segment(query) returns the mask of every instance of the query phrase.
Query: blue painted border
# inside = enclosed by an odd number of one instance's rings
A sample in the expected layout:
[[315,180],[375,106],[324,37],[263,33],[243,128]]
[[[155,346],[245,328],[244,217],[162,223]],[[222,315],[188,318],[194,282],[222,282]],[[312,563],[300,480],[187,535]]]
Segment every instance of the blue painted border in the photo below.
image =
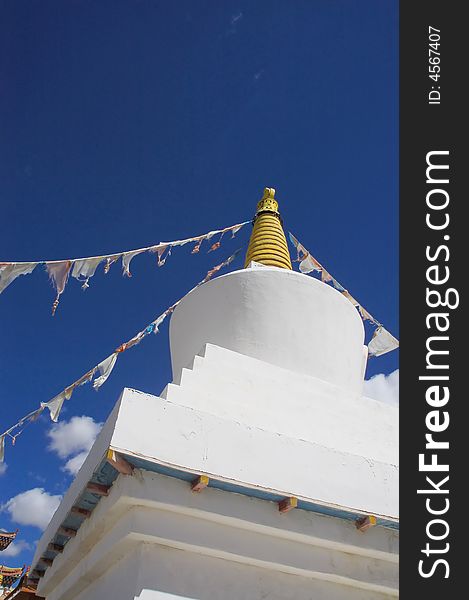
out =
[[[209,487],[260,499],[277,503],[285,498],[285,496],[277,494],[258,488],[253,488],[229,482],[223,481],[210,477]],[[132,466],[171,477],[190,482],[197,476],[193,473],[129,455],[123,454],[127,460]],[[355,521],[364,516],[363,514],[334,507],[327,506],[309,501],[302,500],[298,500],[297,508],[304,510],[351,521]],[[377,525],[394,530],[399,530],[399,523],[394,521],[382,518],[377,518]]]
[[[134,467],[188,482],[192,482],[198,474],[181,469],[166,466],[157,462],[136,457],[119,451],[126,461]],[[252,488],[238,484],[224,481],[210,477],[208,487],[276,503],[280,502],[286,497],[260,488]],[[310,501],[298,500],[297,508],[308,511],[353,522],[365,515],[361,513],[319,504]],[[104,458],[94,472],[90,481],[109,486],[117,479],[119,472]],[[84,489],[74,505],[92,512],[102,498],[98,495]],[[85,517],[69,513],[62,523],[63,527],[78,530]],[[394,530],[399,530],[399,523],[394,521],[381,518],[377,518],[377,525]],[[69,538],[56,532],[51,542],[60,546],[65,546]],[[41,558],[54,559],[58,552],[48,548]],[[48,566],[40,558],[35,567],[45,571]]]

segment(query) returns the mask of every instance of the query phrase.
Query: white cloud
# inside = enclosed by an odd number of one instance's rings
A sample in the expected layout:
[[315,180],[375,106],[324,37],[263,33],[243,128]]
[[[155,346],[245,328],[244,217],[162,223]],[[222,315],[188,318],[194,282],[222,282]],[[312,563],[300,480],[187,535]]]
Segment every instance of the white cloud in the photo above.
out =
[[63,469],[73,475],[77,473],[78,470],[85,459],[97,436],[102,426],[102,423],[96,423],[90,416],[74,416],[68,421],[61,422],[51,427],[47,434],[50,441],[48,449],[54,452],[62,459],[68,459]]
[[389,375],[379,374],[372,377],[364,382],[364,395],[373,399],[393,405],[398,407],[399,401],[399,368]]
[[0,476],[4,474],[6,472],[7,468],[7,464],[5,463],[0,463]]
[[72,475],[76,474],[86,458],[102,426],[102,423],[96,423],[90,416],[74,416],[68,421],[64,421],[52,426],[47,435],[50,441],[48,449],[54,452],[62,459],[68,459],[62,469]]
[[17,495],[11,498],[1,507],[1,510],[8,512],[12,520],[18,524],[35,526],[41,529],[45,529],[61,500],[62,496],[58,495],[51,495],[42,488],[33,488]]
[[67,471],[69,474],[74,475],[76,474],[82,465],[88,455],[88,451],[84,451],[69,459],[64,465],[63,470]]
[[6,549],[2,551],[2,557],[14,557],[21,553],[22,551],[27,550],[31,550],[33,545],[23,540],[16,540],[10,544]]

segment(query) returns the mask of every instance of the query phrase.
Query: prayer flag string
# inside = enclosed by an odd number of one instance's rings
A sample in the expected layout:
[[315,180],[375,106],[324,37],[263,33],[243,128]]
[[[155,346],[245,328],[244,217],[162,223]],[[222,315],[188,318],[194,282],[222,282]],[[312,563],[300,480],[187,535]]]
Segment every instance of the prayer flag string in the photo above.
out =
[[[11,438],[14,446],[16,438],[21,434],[25,427],[36,420],[47,407],[49,411],[51,420],[57,422],[64,403],[70,399],[75,389],[80,386],[90,382],[96,391],[107,381],[115,365],[120,354],[138,344],[147,336],[152,333],[157,334],[162,323],[175,309],[182,299],[181,298],[167,309],[143,329],[126,342],[122,344],[111,354],[47,402],[41,402],[39,407],[22,418],[14,425],[0,435],[0,463],[4,460],[5,441],[7,437]],[[206,275],[193,289],[197,288],[209,281],[215,274],[232,263],[238,255],[241,250],[237,249],[231,256],[208,271]]]
[[133,258],[138,255],[147,252],[157,254],[157,263],[160,267],[164,265],[167,259],[171,254],[172,248],[195,242],[192,254],[198,253],[203,242],[210,240],[214,235],[219,235],[218,240],[211,245],[207,252],[212,252],[220,247],[224,233],[231,232],[233,238],[250,220],[221,229],[212,231],[205,234],[189,238],[167,242],[161,242],[155,245],[134,250],[105,255],[82,258],[62,260],[26,262],[0,262],[0,294],[16,279],[21,275],[27,275],[32,273],[38,265],[44,265],[56,293],[56,297],[52,306],[52,315],[54,315],[59,304],[60,297],[64,290],[70,276],[80,282],[84,291],[89,287],[89,281],[94,275],[99,265],[104,262],[104,274],[108,273],[112,264],[120,259],[122,260],[123,275],[131,277],[130,265]]
[[364,322],[368,321],[376,326],[372,339],[368,345],[368,350],[369,356],[379,356],[391,351],[399,347],[399,341],[379,322],[350,294],[348,290],[343,287],[311,254],[298,240],[290,231],[289,236],[291,242],[296,249],[297,253],[297,257],[296,261],[299,262],[299,269],[301,273],[306,274],[317,272],[321,274],[321,281],[330,284],[353,304],[357,309]]

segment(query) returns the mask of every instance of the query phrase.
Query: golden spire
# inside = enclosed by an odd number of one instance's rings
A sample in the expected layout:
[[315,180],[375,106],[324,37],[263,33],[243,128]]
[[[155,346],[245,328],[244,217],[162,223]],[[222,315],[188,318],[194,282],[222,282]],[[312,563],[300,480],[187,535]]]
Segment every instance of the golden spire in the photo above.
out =
[[275,188],[265,188],[262,199],[258,203],[252,232],[245,260],[245,268],[253,261],[269,266],[273,266],[288,269],[292,269],[290,257],[280,215],[278,209],[278,203],[274,198],[275,192]]

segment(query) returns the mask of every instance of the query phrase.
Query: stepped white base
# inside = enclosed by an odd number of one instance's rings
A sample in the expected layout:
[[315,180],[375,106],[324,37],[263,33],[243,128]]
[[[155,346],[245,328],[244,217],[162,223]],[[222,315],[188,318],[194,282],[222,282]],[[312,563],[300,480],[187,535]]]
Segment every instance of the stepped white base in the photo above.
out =
[[[311,376],[297,373],[208,343],[176,382],[169,385],[160,398],[126,388],[38,544],[33,564],[42,574],[37,592],[48,600],[130,600],[134,599],[255,600],[263,598],[309,600],[382,600],[398,595],[398,532],[379,525],[361,534],[347,515],[373,514],[394,527],[398,518],[397,493],[397,410]],[[50,560],[50,542],[57,543],[57,531],[70,517],[72,507],[80,506],[88,483],[101,468],[109,447],[142,468],[113,480],[109,495],[103,497],[64,548]],[[224,489],[207,488],[195,495],[188,482],[176,478],[182,475],[206,474]],[[281,514],[271,496],[296,497],[308,507]],[[325,509],[336,516],[317,514]],[[164,467],[171,476],[160,474]],[[262,499],[249,494],[264,494]]]
[[363,534],[358,532],[353,523],[298,510],[282,515],[274,503],[209,488],[198,494],[191,493],[188,483],[158,474],[143,471],[130,477],[120,476],[113,486],[109,497],[103,499],[80,529],[76,538],[70,541],[41,581],[38,592],[50,600],[111,600],[187,598],[201,600],[278,599],[379,600],[398,595],[397,532],[378,527]]

